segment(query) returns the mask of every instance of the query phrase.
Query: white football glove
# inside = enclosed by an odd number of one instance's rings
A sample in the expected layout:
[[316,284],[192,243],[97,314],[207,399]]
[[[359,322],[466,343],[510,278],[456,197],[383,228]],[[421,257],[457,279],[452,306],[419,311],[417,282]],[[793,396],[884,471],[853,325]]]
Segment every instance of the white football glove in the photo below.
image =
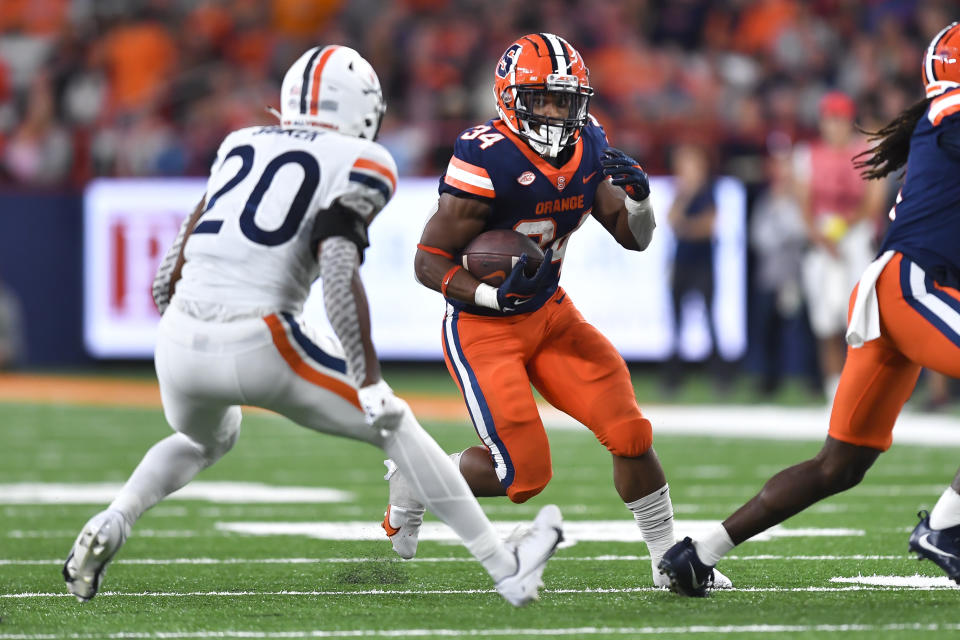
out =
[[403,400],[399,399],[385,381],[381,379],[376,383],[358,389],[358,396],[367,424],[383,433],[395,430],[399,426],[407,407]]

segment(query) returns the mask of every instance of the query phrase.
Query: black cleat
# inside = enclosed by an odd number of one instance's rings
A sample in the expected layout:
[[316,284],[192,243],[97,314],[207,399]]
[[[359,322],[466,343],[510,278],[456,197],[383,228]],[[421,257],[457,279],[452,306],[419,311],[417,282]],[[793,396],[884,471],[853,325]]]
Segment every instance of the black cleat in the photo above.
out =
[[931,529],[929,521],[929,513],[921,510],[918,514],[920,521],[911,534],[909,540],[909,550],[915,552],[920,560],[926,558],[938,565],[955,582],[960,584],[960,525],[940,530]]
[[671,590],[679,595],[691,597],[706,597],[713,586],[714,578],[714,567],[705,565],[698,557],[691,537],[686,537],[681,541],[675,544],[666,552],[658,566],[661,572],[669,577]]

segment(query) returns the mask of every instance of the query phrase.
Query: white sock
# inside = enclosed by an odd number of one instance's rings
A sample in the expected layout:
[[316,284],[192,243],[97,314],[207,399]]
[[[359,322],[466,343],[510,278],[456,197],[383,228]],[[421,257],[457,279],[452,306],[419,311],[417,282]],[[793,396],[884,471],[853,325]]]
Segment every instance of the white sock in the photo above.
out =
[[480,562],[496,582],[516,571],[516,558],[509,552],[482,510],[466,482],[451,460],[417,422],[411,412],[407,411],[400,427],[385,439],[384,450],[406,474],[406,478],[431,512],[453,529],[473,556]]
[[205,455],[202,447],[183,434],[176,433],[155,444],[145,455],[108,509],[120,511],[130,526],[146,511],[168,495],[184,486],[202,470],[214,462]]
[[700,540],[693,542],[698,556],[703,563],[708,566],[715,566],[722,557],[736,546],[731,539],[727,531],[722,525],[719,525]]
[[644,497],[630,503],[626,503],[626,507],[632,512],[650,553],[655,576],[658,572],[657,567],[665,552],[675,543],[674,531],[673,510],[669,492],[669,484]]
[[940,498],[931,511],[929,521],[931,529],[943,529],[952,527],[960,524],[960,495],[952,487],[948,487],[943,493]]

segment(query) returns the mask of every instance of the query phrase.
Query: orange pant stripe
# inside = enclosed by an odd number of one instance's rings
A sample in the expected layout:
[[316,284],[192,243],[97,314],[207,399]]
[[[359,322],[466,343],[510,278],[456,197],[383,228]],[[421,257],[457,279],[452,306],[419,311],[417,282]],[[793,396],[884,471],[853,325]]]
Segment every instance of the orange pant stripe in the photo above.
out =
[[356,391],[352,386],[342,381],[318,371],[299,354],[290,341],[283,323],[275,313],[263,318],[270,330],[273,342],[281,356],[299,377],[315,385],[319,386],[340,396],[358,409],[362,410]]

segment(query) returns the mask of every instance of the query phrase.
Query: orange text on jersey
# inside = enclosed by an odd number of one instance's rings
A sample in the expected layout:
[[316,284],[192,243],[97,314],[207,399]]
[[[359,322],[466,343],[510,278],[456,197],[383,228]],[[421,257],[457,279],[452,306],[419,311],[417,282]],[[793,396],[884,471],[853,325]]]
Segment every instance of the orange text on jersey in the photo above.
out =
[[546,214],[578,209],[584,208],[584,194],[580,195],[538,202],[535,211],[536,215]]

